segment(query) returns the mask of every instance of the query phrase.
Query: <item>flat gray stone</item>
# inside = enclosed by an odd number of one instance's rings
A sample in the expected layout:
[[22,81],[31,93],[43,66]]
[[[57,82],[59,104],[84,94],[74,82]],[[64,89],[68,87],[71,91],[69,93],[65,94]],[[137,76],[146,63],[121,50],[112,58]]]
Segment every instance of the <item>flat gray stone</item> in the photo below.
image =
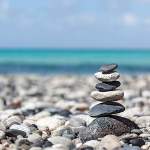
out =
[[112,82],[108,82],[104,83],[104,82],[96,84],[95,88],[99,91],[102,92],[113,91],[114,90],[122,84],[118,81],[114,81]]
[[102,71],[104,73],[109,73],[115,70],[116,68],[117,70],[118,65],[116,64],[105,64],[100,67],[100,71]]
[[125,93],[121,90],[114,90],[116,91],[112,91],[104,92],[94,91],[91,93],[91,97],[98,101],[106,102],[107,101],[114,101],[121,100],[123,98],[124,94]]
[[133,122],[128,119],[121,117],[112,115],[112,116],[105,117],[101,117],[96,119],[90,124],[89,124],[87,128],[82,128],[79,133],[79,137],[80,139],[83,143],[90,140],[93,140],[104,137],[105,136],[110,134],[114,135],[119,136],[125,133],[129,133],[131,130],[136,129],[139,127]]
[[89,114],[91,117],[96,117],[107,116],[111,114],[114,114],[122,112],[125,110],[125,107],[122,105],[118,103],[114,102],[103,102],[105,103],[100,103],[96,105],[90,109]]

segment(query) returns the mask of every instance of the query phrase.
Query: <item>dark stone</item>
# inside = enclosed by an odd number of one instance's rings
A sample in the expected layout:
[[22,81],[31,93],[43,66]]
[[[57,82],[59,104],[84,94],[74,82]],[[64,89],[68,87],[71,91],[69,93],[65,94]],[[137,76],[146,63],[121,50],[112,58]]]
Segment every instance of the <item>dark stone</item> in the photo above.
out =
[[94,148],[90,146],[83,146],[77,149],[78,150],[94,150]]
[[140,150],[142,149],[136,146],[130,146],[126,144],[124,144],[121,150]]
[[134,138],[136,139],[132,139],[128,142],[134,146],[139,146],[140,147],[145,144],[145,141],[141,138]]
[[102,71],[102,73],[110,73],[114,71],[118,66],[117,64],[105,64],[107,65],[103,65],[100,67],[100,71]]
[[32,147],[43,147],[44,141],[45,140],[37,140],[36,142],[32,144]]
[[61,116],[68,117],[72,114],[69,110],[62,109],[55,107],[50,107],[52,108],[47,108],[46,111],[47,111],[51,114],[49,115],[56,115],[57,114]]
[[45,139],[43,146],[43,148],[50,147],[53,145],[50,141],[46,140]]
[[116,89],[116,88],[120,86],[120,82],[118,81],[115,81],[111,82],[106,82],[108,83],[104,82],[96,84],[95,88],[100,91],[103,92],[112,91]]
[[125,110],[125,107],[122,105],[116,102],[103,102],[105,103],[100,103],[94,106],[90,109],[89,114],[91,117],[96,117],[107,116],[111,114],[114,114],[122,112]]
[[83,143],[87,141],[92,140],[99,138],[101,138],[107,135],[112,134],[118,136],[119,136],[125,133],[131,133],[129,132],[133,129],[135,129],[139,127],[133,122],[128,119],[122,117],[111,115],[107,117],[101,117],[96,119],[89,124],[87,128],[85,128],[81,129],[79,133],[79,137]]
[[22,114],[25,116],[29,116],[37,114],[35,113],[37,112],[33,109],[28,109],[23,111],[22,110]]
[[18,137],[16,136],[20,135],[24,137],[26,137],[26,133],[23,131],[15,129],[8,129],[6,132],[6,136],[13,137]]
[[113,81],[109,82],[102,82],[107,84],[109,85],[117,87],[116,88],[120,86],[122,84],[118,81]]
[[50,141],[46,140],[37,140],[36,142],[32,144],[32,147],[43,147],[41,148],[51,147],[53,145]]

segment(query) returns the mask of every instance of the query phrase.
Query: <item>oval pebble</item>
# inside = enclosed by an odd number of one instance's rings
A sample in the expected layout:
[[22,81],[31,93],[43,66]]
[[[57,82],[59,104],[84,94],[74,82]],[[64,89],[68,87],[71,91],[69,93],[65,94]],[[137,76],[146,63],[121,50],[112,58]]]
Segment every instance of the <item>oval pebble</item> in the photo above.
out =
[[20,135],[24,137],[26,137],[26,132],[20,130],[14,129],[8,129],[5,134],[7,135],[5,136],[14,137],[18,137],[16,136]]
[[118,65],[116,64],[105,64],[100,67],[100,71],[102,71],[104,73],[109,73],[115,70],[116,68],[117,70]]
[[134,138],[136,139],[132,139],[128,142],[134,146],[139,146],[140,147],[145,144],[145,141],[143,139],[139,138]]
[[115,90],[116,88],[120,86],[120,82],[118,81],[114,81],[112,82],[108,82],[104,83],[104,82],[96,84],[95,88],[101,92],[105,92]]
[[107,116],[111,114],[114,114],[122,112],[125,110],[125,107],[122,105],[118,103],[114,102],[103,102],[105,103],[100,103],[90,109],[89,114],[91,117],[96,117]]
[[22,122],[21,118],[18,116],[12,116],[10,117],[4,121],[4,124],[7,126],[5,127],[9,127],[14,124],[21,124]]
[[91,93],[91,97],[98,101],[103,101],[101,102],[110,101],[115,101],[123,99],[124,93],[122,90],[115,90],[117,91],[112,91],[104,92],[94,91]]
[[96,74],[95,72],[95,77],[100,81],[105,82],[109,82],[116,81],[120,76],[120,74],[116,72],[115,72],[108,74],[104,74],[101,72],[97,72]]

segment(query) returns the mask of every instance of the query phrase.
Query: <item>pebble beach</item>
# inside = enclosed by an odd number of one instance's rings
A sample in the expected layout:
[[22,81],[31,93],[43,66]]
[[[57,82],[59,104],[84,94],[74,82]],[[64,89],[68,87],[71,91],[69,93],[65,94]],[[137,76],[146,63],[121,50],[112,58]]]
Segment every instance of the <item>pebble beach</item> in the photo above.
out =
[[[121,75],[120,82],[122,83],[121,87],[124,91],[124,99],[118,102],[125,106],[126,110],[116,115],[125,117],[133,121],[138,125],[139,129],[135,129],[128,133],[118,136],[112,135],[108,135],[102,138],[86,141],[85,142],[81,141],[79,135],[80,131],[89,126],[94,119],[89,116],[89,108],[97,103],[96,101],[93,105],[93,101],[90,95],[91,91],[96,89],[94,86],[97,82],[93,75],[49,75],[45,76],[39,75],[25,75],[0,75],[0,145],[0,149],[9,150],[43,150],[96,150],[101,150],[105,149],[112,150],[116,149],[127,150],[150,150],[150,79],[150,75]],[[93,126],[93,130],[96,123]]]

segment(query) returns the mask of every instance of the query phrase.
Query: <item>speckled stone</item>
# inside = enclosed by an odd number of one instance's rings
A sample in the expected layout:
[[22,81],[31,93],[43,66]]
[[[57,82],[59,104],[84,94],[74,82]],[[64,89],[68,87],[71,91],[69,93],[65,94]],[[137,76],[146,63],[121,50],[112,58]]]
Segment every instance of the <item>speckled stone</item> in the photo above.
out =
[[91,97],[98,101],[106,102],[107,101],[114,101],[121,100],[123,98],[124,94],[125,93],[121,90],[114,90],[116,91],[103,92],[95,91],[91,92]]
[[79,136],[82,142],[85,142],[89,140],[93,140],[99,138],[101,138],[105,136],[110,134],[114,135],[119,136],[125,133],[129,133],[132,129],[138,128],[138,126],[133,122],[128,119],[122,117],[116,116],[112,115],[114,116],[102,117],[98,118],[94,120],[91,124],[89,124],[87,128],[83,128],[79,133]]
[[114,114],[122,112],[125,110],[125,107],[122,105],[116,102],[103,102],[105,103],[100,103],[96,105],[90,109],[89,114],[91,117],[96,117],[107,116],[111,114]]
[[101,71],[104,73],[109,73],[115,70],[116,68],[117,70],[118,65],[116,64],[104,64],[106,65],[102,65],[100,68],[100,72]]
[[108,74],[104,74],[101,72],[97,72],[96,74],[95,72],[95,77],[99,80],[103,82],[109,82],[116,81],[120,76],[120,74],[116,72],[115,72]]

